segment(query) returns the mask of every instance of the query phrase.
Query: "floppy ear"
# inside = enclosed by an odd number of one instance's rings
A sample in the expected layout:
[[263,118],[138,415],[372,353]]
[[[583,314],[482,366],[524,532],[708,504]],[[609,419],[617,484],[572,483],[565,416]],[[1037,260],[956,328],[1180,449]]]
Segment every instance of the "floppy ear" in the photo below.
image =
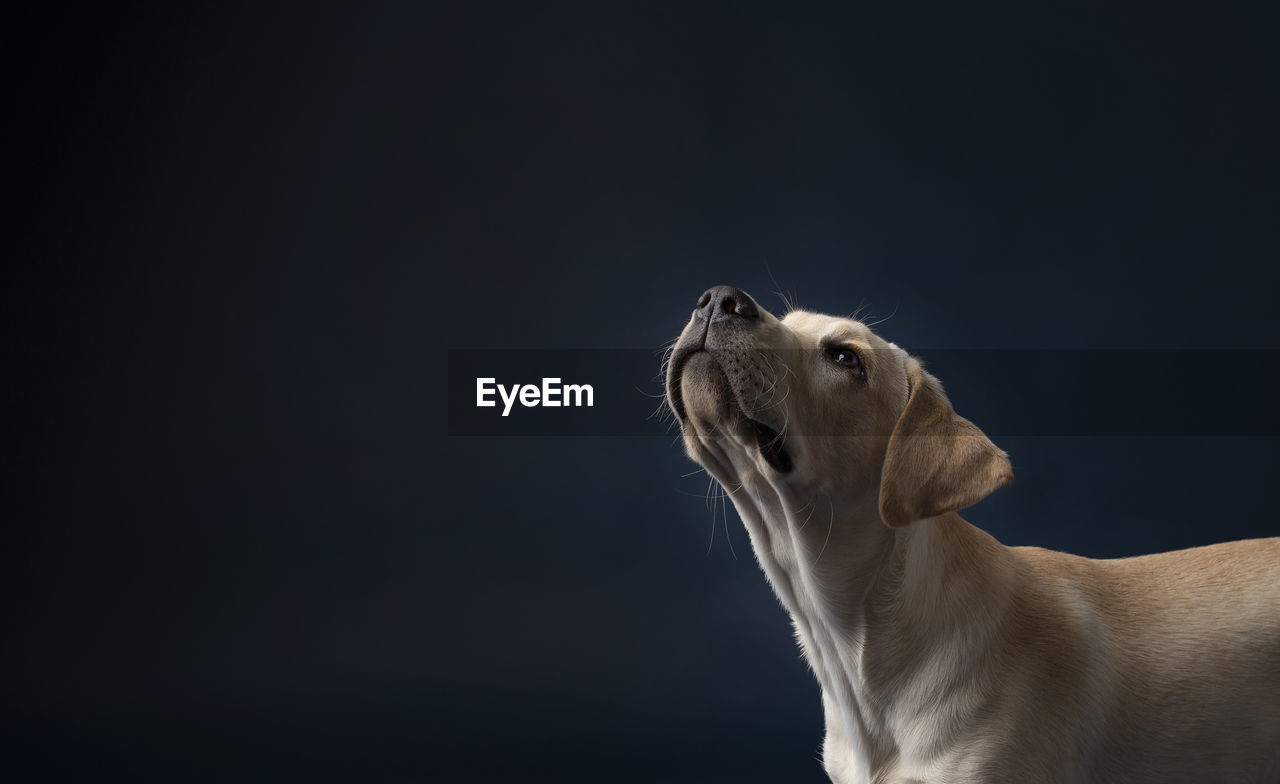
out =
[[882,519],[892,528],[970,506],[1013,481],[1012,469],[1006,453],[998,448],[972,423],[956,414],[937,379],[925,372],[916,360],[911,359],[909,369],[910,392],[908,402],[891,435],[882,470],[879,506]]

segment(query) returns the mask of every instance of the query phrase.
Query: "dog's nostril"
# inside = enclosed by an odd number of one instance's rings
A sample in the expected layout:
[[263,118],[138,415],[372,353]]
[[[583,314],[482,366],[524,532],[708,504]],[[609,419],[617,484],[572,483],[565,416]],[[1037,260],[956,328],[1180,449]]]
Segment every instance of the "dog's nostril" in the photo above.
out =
[[710,288],[698,298],[695,312],[696,318],[718,321],[734,317],[749,319],[757,319],[761,316],[758,308],[746,293],[734,287],[721,285]]

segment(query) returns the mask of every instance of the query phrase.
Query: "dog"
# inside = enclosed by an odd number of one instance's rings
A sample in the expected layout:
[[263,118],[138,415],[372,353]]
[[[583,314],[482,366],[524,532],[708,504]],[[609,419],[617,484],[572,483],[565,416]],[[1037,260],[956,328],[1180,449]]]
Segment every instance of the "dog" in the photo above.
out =
[[1033,547],[1006,547],[956,514],[1014,480],[1010,460],[977,426],[956,414],[941,385],[917,360],[858,321],[793,310],[780,320],[739,289],[720,285],[705,292],[665,363],[666,402],[678,421],[687,453],[724,487],[743,521],[758,562],[791,618],[803,654],[821,687],[825,726],[821,762],[836,784],[924,782],[1102,783],[1280,782],[1280,538],[1241,541],[1142,557],[1095,560]]

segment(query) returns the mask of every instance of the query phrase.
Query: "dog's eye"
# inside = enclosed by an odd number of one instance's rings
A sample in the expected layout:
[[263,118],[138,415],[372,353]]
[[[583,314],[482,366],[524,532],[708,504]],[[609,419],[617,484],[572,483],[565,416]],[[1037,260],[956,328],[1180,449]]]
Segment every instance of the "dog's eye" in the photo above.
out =
[[860,373],[863,372],[863,364],[861,358],[857,352],[852,349],[844,347],[832,347],[827,349],[827,353],[830,358],[835,364],[852,369]]

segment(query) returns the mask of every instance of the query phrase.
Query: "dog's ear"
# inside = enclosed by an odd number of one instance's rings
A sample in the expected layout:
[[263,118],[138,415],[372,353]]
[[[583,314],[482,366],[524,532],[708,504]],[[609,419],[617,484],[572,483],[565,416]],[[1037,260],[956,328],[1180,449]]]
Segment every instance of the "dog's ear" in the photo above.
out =
[[918,361],[910,359],[908,369],[910,392],[908,401],[893,430],[882,469],[879,505],[881,517],[889,527],[896,527],[970,506],[1013,481],[1012,467],[1005,452],[996,447],[977,426],[955,413],[938,380],[923,370]]

